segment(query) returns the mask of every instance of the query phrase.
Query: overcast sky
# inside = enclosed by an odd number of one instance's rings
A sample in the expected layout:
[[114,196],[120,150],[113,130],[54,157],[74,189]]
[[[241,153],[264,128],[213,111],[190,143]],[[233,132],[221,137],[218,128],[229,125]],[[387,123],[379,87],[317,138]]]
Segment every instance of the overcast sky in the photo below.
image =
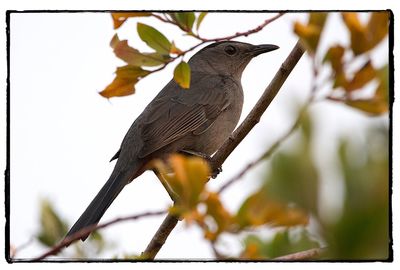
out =
[[[68,222],[73,224],[106,181],[115,164],[108,162],[117,150],[129,126],[158,92],[172,77],[173,65],[158,73],[150,75],[137,84],[135,95],[123,98],[105,99],[98,94],[113,79],[115,68],[124,64],[114,56],[108,42],[114,34],[111,17],[108,13],[23,13],[11,15],[11,126],[11,195],[11,244],[18,246],[26,242],[39,228],[39,198],[48,198]],[[274,101],[255,128],[225,162],[220,176],[210,182],[210,188],[216,188],[257,157],[289,128],[297,116],[292,105],[304,102],[310,90],[311,75],[309,58],[305,54]],[[246,116],[297,41],[292,29],[295,20],[305,21],[307,16],[293,13],[284,16],[259,33],[237,40],[256,44],[271,43],[280,46],[279,50],[258,57],[249,64],[243,75],[242,81],[245,97],[242,119]],[[313,107],[311,112],[317,123],[318,136],[317,143],[323,147],[322,152],[327,153],[334,151],[337,136],[346,134],[357,140],[362,140],[364,129],[369,123],[386,121],[387,117],[370,118],[359,112],[336,104],[321,102]],[[102,218],[103,223],[119,216],[124,216],[151,210],[163,209],[170,205],[170,199],[154,175],[147,172],[126,187]],[[116,248],[105,255],[140,253],[144,249],[164,217],[123,223],[103,230],[105,238],[116,243]],[[157,258],[211,258],[212,254],[200,231],[193,227],[186,229],[182,224],[176,228]],[[225,14],[208,14],[199,32],[206,37],[216,37],[248,30],[258,25],[275,14]],[[234,211],[248,194],[258,186],[257,180],[266,163],[245,175],[243,180],[224,194],[223,198],[228,207]],[[333,42],[346,42],[348,33],[335,15],[329,19],[322,40],[322,52]],[[140,21],[158,28],[184,50],[196,41],[183,36],[172,26],[166,26],[151,18],[144,18]],[[143,50],[147,47],[138,38],[136,32],[136,20],[131,20],[118,31],[120,39],[128,39],[131,45]],[[387,45],[386,40],[373,55],[374,65],[380,66],[387,62]],[[333,181],[326,180],[323,184],[322,191],[329,195],[331,190],[340,194],[342,187]],[[22,258],[38,255],[43,250],[34,244],[17,255]],[[340,201],[332,197],[323,202],[334,210],[340,211]],[[231,252],[237,251],[237,247],[232,243]]]

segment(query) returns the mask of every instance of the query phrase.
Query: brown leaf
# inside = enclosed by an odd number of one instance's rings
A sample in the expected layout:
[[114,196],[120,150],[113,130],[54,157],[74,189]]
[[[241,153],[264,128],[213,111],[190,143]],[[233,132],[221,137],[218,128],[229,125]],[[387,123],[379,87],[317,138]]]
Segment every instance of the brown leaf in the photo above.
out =
[[365,52],[369,49],[369,46],[367,40],[367,34],[366,29],[361,23],[358,18],[358,17],[357,13],[351,12],[343,12],[342,15],[343,20],[348,29],[350,33],[351,41],[351,47],[354,54],[357,55],[361,54]]
[[125,96],[129,95],[134,94],[135,90],[134,86],[140,79],[148,75],[151,71],[144,70],[139,67],[128,65],[122,67],[118,67],[116,72],[116,76],[111,84],[110,84],[102,91],[100,93],[103,97],[108,98],[120,96]]
[[299,22],[295,22],[294,27],[294,31],[300,38],[303,44],[311,55],[314,55],[317,49],[319,42],[321,33],[324,27],[326,20],[327,16],[327,12],[314,12],[310,14],[309,21],[307,25],[305,25]]
[[342,18],[350,33],[351,39],[351,47],[353,52],[356,56],[368,51],[374,48],[378,43],[384,39],[388,32],[389,19],[388,12],[372,12],[371,16],[367,25],[362,25],[358,18],[357,13],[351,12],[342,13]]
[[118,29],[128,18],[133,17],[142,17],[151,16],[151,12],[128,12],[126,13],[111,13],[111,17],[112,15],[114,29]]
[[346,100],[345,103],[347,105],[362,111],[372,115],[380,115],[388,112],[388,103],[384,99],[376,97],[373,98],[369,99],[362,99]]
[[345,90],[348,91],[353,91],[361,88],[366,84],[376,78],[376,72],[370,61],[368,61],[364,66],[357,71],[353,77],[353,79],[345,85]]
[[330,47],[327,52],[324,58],[324,62],[327,61],[331,64],[332,69],[337,73],[339,73],[343,71],[343,57],[345,52],[345,48],[343,46],[339,45],[335,45],[331,47]]
[[372,12],[370,19],[367,26],[368,32],[368,38],[370,47],[373,48],[379,43],[386,37],[388,33],[389,19],[389,12],[385,11],[381,12]]
[[120,41],[115,35],[110,44],[114,49],[114,52],[116,56],[124,61],[128,64],[134,66],[158,66],[163,64],[167,62],[168,58],[164,57],[158,53],[141,53],[136,49],[129,46],[127,40]]

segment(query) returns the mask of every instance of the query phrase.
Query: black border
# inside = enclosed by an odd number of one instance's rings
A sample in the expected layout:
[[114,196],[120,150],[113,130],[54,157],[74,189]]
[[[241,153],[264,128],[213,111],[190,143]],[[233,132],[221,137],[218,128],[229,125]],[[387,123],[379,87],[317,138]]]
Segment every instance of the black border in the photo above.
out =
[[394,44],[394,15],[392,9],[380,10],[373,10],[370,9],[366,10],[6,10],[6,27],[7,75],[7,92],[6,121],[7,125],[6,130],[7,141],[6,154],[5,184],[5,216],[6,220],[5,225],[5,258],[8,263],[33,262],[28,259],[10,259],[10,252],[10,179],[10,89],[10,17],[12,13],[99,13],[122,12],[174,12],[185,11],[200,12],[231,13],[270,13],[285,12],[289,13],[334,12],[389,12],[389,53],[388,57],[389,71],[389,169],[389,244],[388,258],[385,260],[353,260],[349,261],[343,260],[326,260],[304,261],[274,261],[264,260],[260,261],[220,260],[168,260],[164,259],[152,261],[117,259],[49,259],[37,262],[44,263],[63,262],[61,263],[72,262],[133,262],[137,263],[144,262],[153,262],[157,263],[168,262],[262,262],[286,262],[290,263],[295,262],[393,262],[393,222],[392,218],[393,172],[392,159],[393,151],[392,147],[393,119],[394,87],[394,56],[393,52]]

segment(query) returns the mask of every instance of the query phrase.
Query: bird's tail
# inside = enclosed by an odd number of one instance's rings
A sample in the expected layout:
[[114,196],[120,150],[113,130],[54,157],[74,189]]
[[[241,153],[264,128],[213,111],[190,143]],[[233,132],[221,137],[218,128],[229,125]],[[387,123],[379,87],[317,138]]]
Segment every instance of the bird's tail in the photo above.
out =
[[[83,213],[80,217],[72,227],[67,234],[66,237],[70,236],[84,228],[89,226],[96,225],[104,214],[107,209],[129,181],[130,180],[126,178],[130,175],[125,171],[120,171],[116,172],[113,172],[109,179],[101,189]],[[82,236],[81,239],[83,242],[89,235],[89,233]]]

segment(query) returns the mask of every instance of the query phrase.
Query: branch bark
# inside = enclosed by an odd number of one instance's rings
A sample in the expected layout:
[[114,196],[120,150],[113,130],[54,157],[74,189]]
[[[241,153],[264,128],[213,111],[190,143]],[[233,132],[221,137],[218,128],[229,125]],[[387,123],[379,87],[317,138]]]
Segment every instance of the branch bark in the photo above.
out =
[[[301,58],[305,51],[299,40],[283,63],[266,89],[258,101],[249,114],[241,124],[224,143],[213,156],[210,161],[211,171],[216,171],[223,163],[226,159],[259,121],[262,115],[275,97],[293,69]],[[150,260],[154,259],[168,237],[179,221],[177,216],[170,214],[168,214],[148,245],[146,249],[142,254],[143,257]]]

